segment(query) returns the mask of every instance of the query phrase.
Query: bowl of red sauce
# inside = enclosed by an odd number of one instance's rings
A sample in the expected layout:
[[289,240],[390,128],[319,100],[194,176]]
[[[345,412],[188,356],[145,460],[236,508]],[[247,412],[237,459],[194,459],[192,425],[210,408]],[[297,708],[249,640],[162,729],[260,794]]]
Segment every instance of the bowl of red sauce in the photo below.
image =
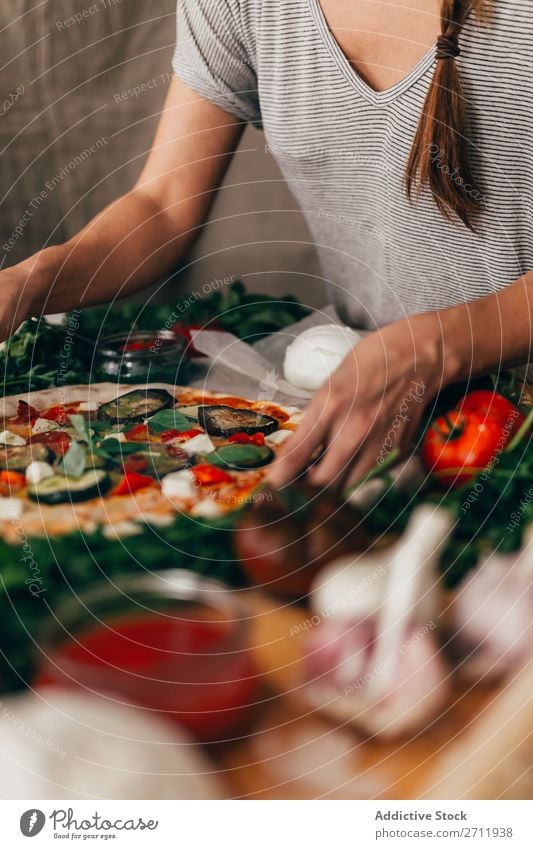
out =
[[246,606],[223,584],[184,570],[171,570],[167,572],[123,576],[70,599],[56,608],[41,636],[36,687],[55,685],[79,688],[105,696],[119,703],[144,708],[183,725],[202,741],[215,741],[242,731],[252,714],[258,686],[248,642],[248,614]]
[[133,331],[111,335],[100,340],[95,355],[96,374],[104,379],[115,379],[125,383],[171,381],[187,364],[186,350],[187,342],[182,336],[170,330],[158,331]]

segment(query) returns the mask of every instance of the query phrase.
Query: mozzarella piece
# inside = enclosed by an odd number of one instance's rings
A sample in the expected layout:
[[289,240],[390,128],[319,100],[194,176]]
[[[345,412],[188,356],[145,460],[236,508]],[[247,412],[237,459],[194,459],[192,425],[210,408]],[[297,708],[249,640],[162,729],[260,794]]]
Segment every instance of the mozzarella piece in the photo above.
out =
[[181,448],[189,455],[200,453],[210,453],[216,451],[215,446],[210,438],[207,434],[200,434],[184,442],[179,443]]
[[26,480],[28,484],[39,484],[41,481],[46,479],[55,475],[54,469],[48,463],[41,461],[32,461],[27,467],[25,473]]
[[89,401],[85,402],[81,402],[78,408],[80,412],[92,412],[97,411],[100,405],[97,401]]
[[177,498],[187,500],[194,498],[196,493],[196,482],[193,473],[189,470],[181,470],[167,475],[162,479],[161,488],[164,495],[172,499]]
[[212,499],[205,499],[195,505],[190,512],[193,517],[209,519],[217,518],[223,514],[224,512],[219,503]]
[[284,367],[284,378],[296,387],[309,391],[316,391],[337,368],[348,353],[361,339],[360,335],[347,327],[332,324],[309,328],[298,336],[288,347],[285,354]]
[[0,435],[0,444],[8,446],[22,446],[27,444],[25,439],[19,435],[15,434],[8,430],[4,430]]
[[127,442],[126,437],[124,432],[114,432],[105,436],[102,442],[104,442],[108,439],[115,439],[120,442]]
[[0,521],[15,521],[21,518],[24,508],[24,504],[22,500],[18,499],[4,497],[0,497]]
[[278,446],[284,443],[291,435],[293,431],[287,430],[279,430],[265,437],[265,442],[268,446],[273,447]]
[[59,426],[56,422],[50,421],[46,419],[38,418],[35,422],[32,428],[32,434],[36,435],[49,432],[58,429]]

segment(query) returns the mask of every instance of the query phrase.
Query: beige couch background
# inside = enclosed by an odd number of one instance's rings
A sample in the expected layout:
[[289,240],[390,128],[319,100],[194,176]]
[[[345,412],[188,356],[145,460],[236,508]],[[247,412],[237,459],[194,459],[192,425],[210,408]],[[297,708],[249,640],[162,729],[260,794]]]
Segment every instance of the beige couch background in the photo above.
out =
[[[149,148],[168,85],[175,24],[175,0],[158,0],[154,4],[137,0],[51,0],[37,5],[29,0],[2,0],[0,7],[0,51],[3,69],[0,73],[1,226],[0,257],[5,268],[45,245],[60,242],[74,233],[104,205],[132,186]],[[211,220],[180,275],[162,295],[171,301],[181,290],[196,290],[214,278],[241,277],[252,289],[277,293],[291,291],[316,306],[324,301],[315,256],[304,222],[272,159],[264,151],[263,134],[249,127],[212,211]]]

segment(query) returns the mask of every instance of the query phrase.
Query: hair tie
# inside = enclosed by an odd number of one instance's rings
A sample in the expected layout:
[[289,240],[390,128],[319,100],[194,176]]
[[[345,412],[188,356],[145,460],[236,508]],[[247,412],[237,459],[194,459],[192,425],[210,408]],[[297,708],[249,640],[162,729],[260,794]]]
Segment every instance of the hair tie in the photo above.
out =
[[437,39],[436,52],[436,60],[447,59],[454,59],[460,55],[461,51],[459,47],[458,36],[448,36],[442,35]]

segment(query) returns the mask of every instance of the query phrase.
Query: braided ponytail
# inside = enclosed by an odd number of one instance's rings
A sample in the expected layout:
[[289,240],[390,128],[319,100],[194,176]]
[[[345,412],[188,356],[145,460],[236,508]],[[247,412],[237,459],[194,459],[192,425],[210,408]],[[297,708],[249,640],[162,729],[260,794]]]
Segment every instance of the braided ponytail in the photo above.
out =
[[487,0],[442,0],[441,13],[441,34],[437,43],[437,63],[431,87],[428,93],[409,159],[406,176],[406,189],[409,199],[413,199],[423,187],[428,186],[441,213],[450,221],[456,215],[468,228],[473,229],[473,219],[479,207],[476,199],[479,195],[474,184],[469,162],[467,112],[462,89],[460,74],[455,58],[460,54],[459,37],[469,11],[472,5],[478,17],[483,11]]

